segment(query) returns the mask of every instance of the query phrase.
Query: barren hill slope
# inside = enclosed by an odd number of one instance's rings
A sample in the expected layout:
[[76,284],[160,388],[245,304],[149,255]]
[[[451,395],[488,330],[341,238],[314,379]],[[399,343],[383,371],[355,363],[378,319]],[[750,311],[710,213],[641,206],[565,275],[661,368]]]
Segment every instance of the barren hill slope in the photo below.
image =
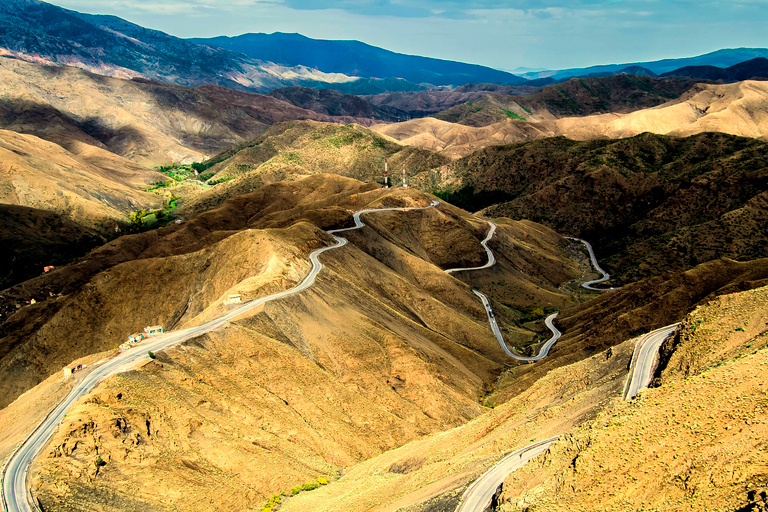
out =
[[426,150],[406,146],[390,141],[366,128],[358,125],[342,125],[309,121],[296,121],[275,124],[257,138],[214,156],[206,165],[214,164],[207,169],[206,173],[215,173],[213,181],[230,180],[192,198],[183,206],[182,211],[189,215],[217,206],[228,197],[249,192],[265,184],[286,180],[292,180],[319,173],[334,173],[366,181],[383,183],[384,159],[389,158],[390,179],[393,184],[397,183],[402,166],[405,165],[408,176],[441,166],[448,162],[447,158]]
[[[719,474],[712,465],[702,465],[665,443],[666,439],[699,441],[691,450],[706,452],[710,434],[727,443],[738,440],[743,434],[712,425],[705,433],[679,416],[680,408],[699,398],[679,391],[680,381],[664,380],[664,409],[654,400],[652,414],[663,413],[675,427],[657,423],[650,432],[641,412],[653,405],[641,398],[638,404],[620,402],[636,339],[631,339],[623,325],[618,331],[604,332],[606,345],[592,346],[590,354],[574,354],[586,348],[593,333],[570,335],[572,324],[565,328],[566,334],[554,348],[559,364],[538,363],[516,367],[496,384],[502,389],[489,395],[495,409],[455,429],[427,437],[354,466],[329,486],[285,499],[281,509],[286,512],[306,510],[329,511],[400,510],[410,512],[454,511],[465,489],[504,456],[531,443],[556,435],[566,434],[547,454],[510,476],[504,490],[504,507],[494,510],[524,510],[531,505],[541,504],[541,510],[574,510],[573,502],[587,505],[586,510],[604,510],[597,494],[620,510],[635,510],[641,507],[645,488],[663,489],[667,496],[683,496],[669,471],[659,468],[669,478],[657,482],[658,471],[646,472],[641,462],[654,466],[664,451],[663,460],[682,468],[690,467],[703,488],[708,474]],[[654,321],[684,320],[690,334],[703,320],[702,331],[695,343],[685,342],[708,357],[705,365],[719,365],[758,349],[765,358],[765,287],[735,295],[722,295],[735,289],[714,284],[713,280],[729,281],[721,268],[705,264],[693,271],[648,283],[646,301],[641,305],[627,298],[637,292],[605,294],[598,302],[580,308],[597,318],[606,307],[624,312],[613,319],[647,321],[646,333]],[[722,391],[721,386],[734,386],[758,398],[760,373],[752,372],[748,386],[741,386],[748,371],[746,364],[737,375],[699,385],[710,401]],[[768,260],[738,265],[741,275],[731,284],[748,288],[764,286],[768,277]],[[748,502],[743,473],[730,471],[715,480],[722,493],[731,493],[732,503]],[[727,418],[729,410],[743,412],[752,402],[718,400],[717,411]],[[521,382],[519,370],[538,370],[537,378],[524,382],[524,391],[493,401]],[[612,474],[631,475],[647,484],[638,487],[618,479]],[[642,458],[636,456],[649,437],[659,444]],[[689,492],[681,501],[687,508],[705,498]],[[688,295],[692,287],[704,293],[707,287],[716,294],[694,298]],[[763,427],[751,421],[747,435],[762,435]],[[759,438],[747,444],[759,454],[764,449]],[[704,419],[710,412],[701,400],[697,418]],[[754,456],[750,471],[760,472],[761,459]],[[624,495],[633,500],[631,508],[620,506]],[[609,438],[607,444],[591,442],[597,435]],[[750,326],[730,335],[735,326]],[[745,452],[739,452],[745,464],[750,458]],[[683,355],[678,361],[689,361],[691,356]],[[547,493],[539,492],[543,480]],[[698,302],[701,306],[686,317]],[[726,424],[736,425],[738,416]],[[628,418],[632,426],[621,427]],[[727,444],[721,453],[727,458]],[[674,428],[676,436],[666,434]]]
[[472,127],[428,117],[399,123],[374,125],[370,129],[404,144],[437,152],[451,158],[460,158],[487,146],[507,144],[556,136],[552,122],[532,123],[509,119],[483,127]]
[[[301,181],[280,183],[229,200],[219,208],[205,213],[187,222],[136,235],[123,236],[94,251],[82,260],[7,290],[2,294],[4,313],[15,311],[15,305],[27,303],[34,298],[38,303],[23,308],[7,319],[3,327],[3,371],[11,372],[17,377],[3,380],[15,394],[77,356],[114,347],[131,332],[146,324],[161,323],[169,328],[194,321],[230,287],[256,272],[275,272],[287,265],[295,269],[279,287],[295,281],[309,268],[304,256],[310,249],[327,243],[327,236],[308,226],[307,222],[327,229],[348,222],[351,215],[348,209],[357,210],[397,193],[338,176],[318,175]],[[459,283],[431,265],[460,266],[482,260],[484,253],[475,239],[485,233],[487,226],[476,221],[468,222],[461,210],[445,205],[450,216],[414,239],[404,238],[405,233],[380,240],[370,251],[381,252],[381,258],[390,251],[397,251],[402,260],[421,265],[426,261],[429,275],[438,272],[440,282]],[[281,254],[293,254],[290,258],[274,256],[272,263],[228,264],[230,237],[247,238],[241,231],[251,229],[287,229],[280,237],[298,241],[292,245],[286,241],[279,243]],[[563,240],[545,229],[529,249],[542,268],[560,269],[561,264],[550,259],[553,255],[571,261],[559,245]],[[570,280],[577,269],[569,263],[561,271],[542,270],[542,277],[555,283]],[[551,305],[565,301],[564,294],[547,290],[533,292]],[[509,283],[526,289],[537,288],[536,278],[521,274]],[[90,301],[94,293],[107,309],[82,309],[82,301]],[[427,274],[400,268],[403,274],[420,284]],[[156,292],[164,297],[152,308],[144,308],[143,303]],[[523,268],[526,253],[511,256],[509,265]],[[33,357],[29,350],[40,343],[50,346],[43,355]],[[21,352],[30,360],[24,367],[12,363]],[[255,248],[247,250],[242,257],[260,257],[261,250]],[[417,191],[407,191],[405,198],[426,197]],[[160,272],[167,266],[180,268],[178,272]],[[427,218],[441,213],[431,210],[420,215]],[[208,270],[212,258],[220,262],[218,267]],[[522,308],[528,303],[526,299],[510,305]],[[480,311],[473,294],[467,299]],[[220,254],[211,247],[222,243]],[[66,333],[66,344],[60,339],[60,333]],[[446,231],[456,230],[455,235],[447,236]],[[397,248],[407,243],[405,252]]]
[[584,116],[600,113],[626,113],[660,105],[681,96],[698,82],[691,80],[670,80],[634,75],[623,74],[617,76],[593,78],[575,78],[563,83],[546,86],[537,91],[525,96],[507,96],[490,93],[477,100],[453,107],[433,115],[437,118],[472,126],[486,126],[509,117],[534,122],[572,116]]
[[666,270],[688,269],[702,262],[725,256],[736,260],[749,260],[768,256],[765,235],[768,231],[768,176],[767,143],[757,140],[711,133],[684,138],[645,134],[628,139],[577,142],[562,137],[514,145],[487,148],[453,164],[454,178],[477,192],[498,190],[500,202],[486,210],[491,215],[529,219],[546,224],[562,233],[582,237],[593,243],[601,264],[622,283],[656,275]]
[[0,130],[0,202],[4,204],[25,206],[54,212],[88,228],[93,228],[104,232],[124,223],[129,213],[135,210],[161,206],[161,199],[142,190],[158,177],[157,173],[103,150],[89,146],[94,151],[88,156],[73,154],[60,146],[31,135],[20,134],[13,131]]
[[748,137],[761,138],[768,136],[768,82],[746,81],[732,84],[698,84],[679,98],[655,107],[622,114],[616,113],[564,118],[539,122],[504,121],[480,127],[474,127],[423,119],[385,125],[374,125],[371,129],[406,144],[442,152],[447,156],[454,158],[465,156],[485,146],[510,143],[561,135],[578,140],[630,137],[645,132],[678,136],[687,136],[707,132],[719,132]]
[[[320,257],[326,266],[312,289],[282,301],[271,303],[227,327],[168,351],[144,369],[113,378],[74,409],[43,459],[35,485],[46,509],[79,508],[96,499],[112,511],[129,507],[191,508],[226,493],[221,506],[257,508],[269,495],[340,469],[424,435],[463,423],[481,412],[479,398],[508,361],[488,328],[485,312],[469,286],[440,269],[480,262],[485,256],[479,243],[488,226],[447,204],[429,210],[372,214],[363,218],[371,226],[348,234],[351,244]],[[83,260],[2,293],[19,298],[57,288],[65,295],[21,308],[4,325],[2,372],[7,396],[14,395],[76,357],[108,349],[145,324],[161,323],[169,329],[201,322],[227,310],[221,299],[236,291],[246,299],[294,286],[308,270],[307,252],[331,241],[317,228],[348,225],[351,211],[365,207],[427,205],[430,197],[414,190],[381,189],[339,176],[319,175],[295,182],[276,184],[237,198],[184,224],[118,239]],[[569,299],[557,286],[579,275],[558,235],[538,225],[501,221],[496,249],[509,286],[524,290],[542,303],[561,308]],[[518,346],[529,342],[535,333],[516,326],[511,308],[499,317]],[[97,453],[108,463],[95,474],[90,470]],[[139,484],[149,477],[154,483],[151,490]],[[29,360],[25,369],[11,361]],[[528,298],[508,306],[523,307]]]
[[[111,152],[145,165],[157,165],[178,162],[200,161],[222,150],[256,136],[274,122],[298,119],[312,119],[330,121],[331,117],[300,108],[268,96],[241,92],[213,85],[192,88],[142,80],[127,80],[96,75],[71,67],[42,66],[0,57],[0,128],[34,134],[61,145],[74,153],[94,152],[93,147]],[[342,118],[347,122],[354,118]]]
[[509,476],[505,482],[495,511],[544,510],[624,510],[653,509],[663,511],[694,510],[759,510],[766,506],[766,442],[765,373],[768,369],[768,334],[766,330],[768,289],[762,288],[721,297],[700,307],[687,318],[674,338],[667,342],[673,365],[687,371],[662,371],[661,386],[644,392],[636,401],[614,404],[580,429],[574,429],[544,455]]
[[632,136],[644,132],[684,136],[707,132],[719,132],[748,137],[761,138],[768,136],[768,82],[760,81],[745,81],[732,84],[718,85],[698,85],[679,99],[657,107],[623,115],[607,115],[589,117],[582,120],[570,118],[557,121],[557,132],[576,139],[589,139],[597,137],[608,137],[615,138]]

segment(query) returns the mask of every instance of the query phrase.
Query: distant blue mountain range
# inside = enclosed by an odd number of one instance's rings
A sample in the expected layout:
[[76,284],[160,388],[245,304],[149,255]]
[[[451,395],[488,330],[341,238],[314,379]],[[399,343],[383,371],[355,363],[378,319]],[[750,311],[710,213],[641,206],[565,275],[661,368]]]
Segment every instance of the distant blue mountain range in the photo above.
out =
[[760,57],[768,57],[768,48],[736,48],[734,49],[724,49],[698,56],[685,58],[668,59],[646,62],[602,65],[580,68],[531,72],[523,74],[524,78],[532,79],[551,78],[557,81],[567,77],[598,76],[606,76],[617,73],[627,68],[638,67],[644,68],[658,75],[667,74],[680,68],[694,66],[713,66],[719,68],[725,68]]
[[233,37],[195,38],[192,42],[239,52],[256,59],[292,66],[302,65],[329,73],[341,73],[352,76],[381,79],[395,77],[417,84],[424,83],[440,86],[470,83],[497,83],[513,85],[522,85],[526,80],[514,74],[479,65],[397,53],[356,41],[321,40],[308,38],[302,35],[276,32],[272,34],[254,33]]

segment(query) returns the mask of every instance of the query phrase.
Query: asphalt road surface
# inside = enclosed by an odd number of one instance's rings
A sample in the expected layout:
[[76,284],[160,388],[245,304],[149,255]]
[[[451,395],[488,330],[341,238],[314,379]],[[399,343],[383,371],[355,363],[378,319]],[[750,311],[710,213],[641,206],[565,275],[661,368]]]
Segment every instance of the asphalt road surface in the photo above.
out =
[[509,474],[523,466],[529,461],[547,450],[551,444],[557,440],[559,436],[534,443],[507,456],[473,483],[464,494],[456,512],[480,512],[484,510],[490,505],[493,495]]
[[553,322],[559,313],[554,313],[548,316],[545,320],[545,324],[553,334],[541,348],[536,356],[529,357],[517,355],[509,349],[505,342],[492,310],[487,296],[477,290],[472,290],[481,300],[485,308],[487,314],[491,329],[502,349],[506,354],[515,359],[523,361],[538,361],[547,356],[550,349],[558,340],[562,333],[554,326]]
[[612,287],[608,288],[595,288],[593,285],[602,283],[610,279],[610,275],[601,268],[598,263],[591,244],[585,240],[572,237],[564,237],[569,239],[582,242],[588,250],[592,264],[596,271],[601,274],[602,277],[596,280],[588,281],[582,284],[583,288],[593,291],[607,291],[617,289]]
[[671,336],[679,325],[679,322],[671,325],[660,328],[645,335],[640,339],[634,351],[631,371],[626,388],[625,397],[626,400],[636,397],[641,389],[647,387],[650,383],[653,369],[658,351],[662,343],[670,336]]
[[[488,298],[484,294],[477,290],[473,289],[473,291],[481,300],[486,311],[491,329],[503,351],[509,356],[515,359],[523,361],[537,361],[547,356],[550,347],[555,344],[561,335],[560,331],[555,328],[553,322],[557,315],[556,312],[545,319],[545,323],[552,333],[551,337],[541,348],[539,352],[536,356],[530,357],[517,355],[509,349],[504,340],[500,329],[497,323]],[[492,251],[487,245],[493,236],[497,228],[496,224],[490,221],[477,218],[483,220],[489,224],[490,228],[485,238],[481,242],[488,256],[488,262],[482,266],[474,267],[457,268],[445,270],[449,274],[454,272],[479,270],[491,267],[496,261]]]
[[323,266],[319,259],[319,255],[326,251],[339,248],[347,244],[347,240],[334,234],[364,227],[359,215],[366,213],[385,211],[423,210],[437,206],[440,201],[434,201],[427,207],[368,209],[356,212],[353,218],[355,223],[353,227],[328,231],[336,241],[336,245],[314,250],[309,256],[312,267],[308,275],[294,288],[250,301],[222,316],[199,326],[171,332],[147,339],[135,348],[127,350],[98,366],[79,383],[48,415],[43,421],[17,449],[11,457],[3,472],[2,491],[3,504],[8,512],[30,512],[34,510],[27,499],[28,493],[26,482],[28,469],[33,459],[49,440],[71,406],[80,398],[91,391],[101,382],[114,374],[130,370],[140,361],[146,359],[148,351],[156,352],[173,346],[191,338],[196,337],[224,326],[230,320],[262,304],[290,296],[301,292],[312,286]]
[[478,270],[488,268],[494,265],[496,261],[492,251],[488,246],[488,243],[493,236],[497,228],[496,224],[490,221],[486,221],[490,226],[489,232],[481,243],[487,254],[488,258],[488,262],[482,266],[463,268],[457,268],[445,270],[446,273],[452,273],[461,271]]

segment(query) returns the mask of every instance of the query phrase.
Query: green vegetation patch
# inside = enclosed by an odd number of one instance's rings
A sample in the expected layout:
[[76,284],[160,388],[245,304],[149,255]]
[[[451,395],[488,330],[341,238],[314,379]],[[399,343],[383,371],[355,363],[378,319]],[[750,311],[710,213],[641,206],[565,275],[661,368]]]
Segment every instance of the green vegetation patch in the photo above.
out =
[[511,194],[498,190],[487,191],[483,190],[476,192],[473,185],[468,185],[456,191],[451,191],[445,190],[431,192],[436,196],[445,201],[458,207],[466,210],[472,212],[480,210],[488,206],[508,201],[514,198]]
[[504,109],[505,114],[510,118],[517,120],[526,121],[526,118],[519,115],[511,111]]

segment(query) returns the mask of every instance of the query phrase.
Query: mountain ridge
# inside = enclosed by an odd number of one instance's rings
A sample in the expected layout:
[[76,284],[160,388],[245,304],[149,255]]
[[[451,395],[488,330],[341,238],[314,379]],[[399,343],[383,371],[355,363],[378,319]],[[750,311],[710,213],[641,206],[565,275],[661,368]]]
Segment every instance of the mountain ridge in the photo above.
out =
[[211,38],[194,38],[190,40],[200,44],[207,44],[240,52],[255,58],[287,65],[302,65],[327,72],[342,73],[346,75],[374,78],[398,77],[414,83],[428,83],[434,85],[461,85],[472,82],[494,82],[522,85],[526,80],[510,73],[479,65],[433,58],[402,54],[394,52],[358,41],[348,41],[312,39],[302,35],[276,32],[272,34],[252,33],[232,37],[222,36]]

